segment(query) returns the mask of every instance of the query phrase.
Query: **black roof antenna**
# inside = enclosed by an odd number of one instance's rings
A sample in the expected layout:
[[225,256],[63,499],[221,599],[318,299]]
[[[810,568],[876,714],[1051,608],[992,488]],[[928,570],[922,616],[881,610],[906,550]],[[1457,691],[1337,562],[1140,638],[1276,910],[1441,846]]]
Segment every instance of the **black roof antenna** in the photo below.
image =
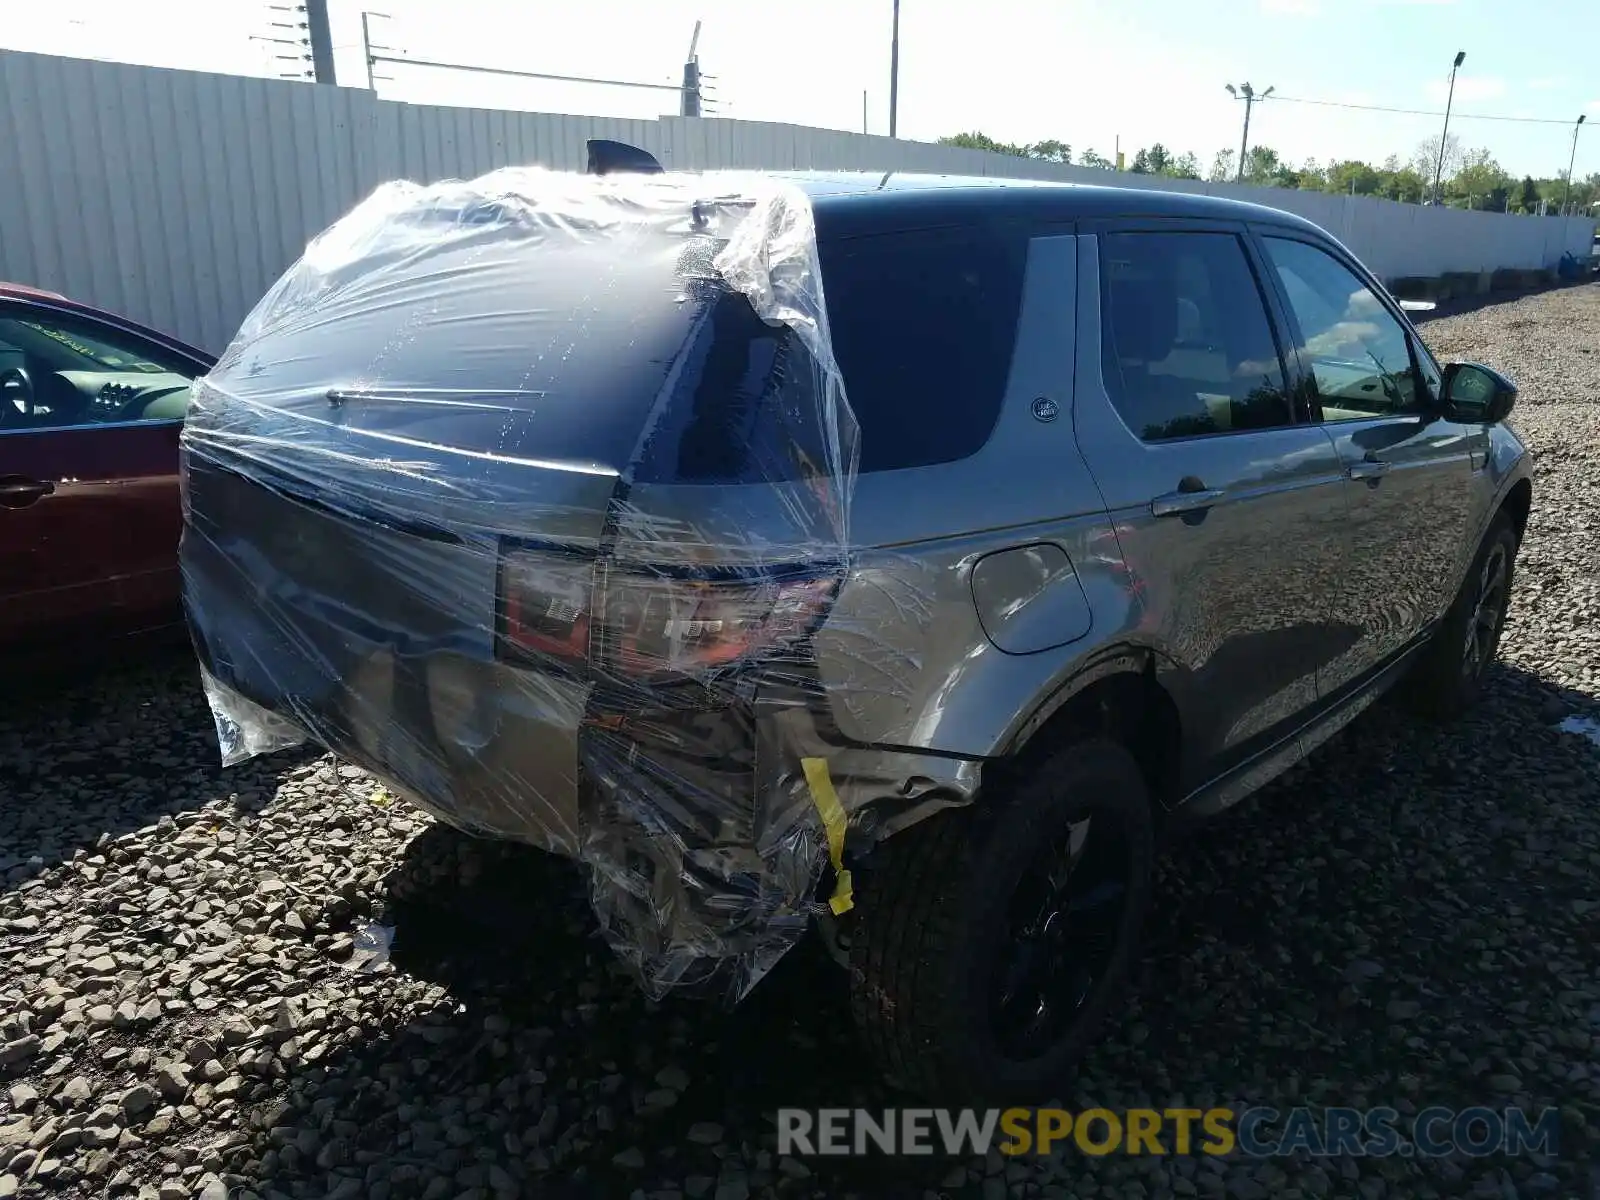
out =
[[664,169],[657,159],[647,151],[625,143],[603,139],[590,139],[587,143],[587,173],[601,175],[613,173],[641,173],[648,174],[663,173]]

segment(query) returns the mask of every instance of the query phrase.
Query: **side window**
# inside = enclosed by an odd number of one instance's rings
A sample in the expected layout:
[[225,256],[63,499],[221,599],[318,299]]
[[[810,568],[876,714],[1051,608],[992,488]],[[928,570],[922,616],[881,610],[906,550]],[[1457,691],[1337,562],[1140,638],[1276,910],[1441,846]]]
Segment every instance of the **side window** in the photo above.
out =
[[1240,239],[1232,234],[1195,232],[1111,233],[1101,237],[1104,372],[1113,402],[1129,427],[1145,441],[1263,429],[1294,423],[1283,367],[1261,292]]
[[1419,410],[1426,399],[1429,382],[1425,377],[1420,388],[1407,331],[1359,277],[1326,251],[1304,242],[1268,236],[1264,241],[1300,330],[1302,356],[1310,368],[1326,421],[1350,420]]
[[1000,414],[1016,336],[1028,244],[1027,231],[1007,226],[976,226],[881,234],[822,241],[819,249],[832,344],[859,427],[859,470],[864,473],[952,462],[973,455],[989,440]]
[[24,307],[0,307],[0,432],[183,417],[195,368],[180,356],[168,353],[118,329],[92,321]]

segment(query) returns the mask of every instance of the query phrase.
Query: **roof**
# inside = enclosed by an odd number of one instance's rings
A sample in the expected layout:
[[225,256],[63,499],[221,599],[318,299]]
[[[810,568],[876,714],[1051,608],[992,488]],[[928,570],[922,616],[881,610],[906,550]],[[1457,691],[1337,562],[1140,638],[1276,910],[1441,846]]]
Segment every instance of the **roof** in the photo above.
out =
[[1154,188],[1101,186],[1013,178],[881,173],[773,172],[775,176],[794,183],[809,195],[821,220],[846,222],[854,233],[906,223],[960,223],[976,219],[1010,218],[1052,221],[1149,216],[1186,217],[1213,220],[1267,222],[1322,233],[1312,222],[1282,210],[1217,196]]
[[52,292],[22,284],[4,281],[0,281],[0,294],[10,295],[23,297],[56,300],[63,300],[66,298],[58,293]]

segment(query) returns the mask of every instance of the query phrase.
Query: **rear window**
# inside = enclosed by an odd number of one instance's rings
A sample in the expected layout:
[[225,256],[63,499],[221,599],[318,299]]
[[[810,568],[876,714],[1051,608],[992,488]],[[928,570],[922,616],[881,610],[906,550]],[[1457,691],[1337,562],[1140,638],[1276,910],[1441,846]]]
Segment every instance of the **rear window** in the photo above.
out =
[[1263,298],[1240,240],[1234,234],[1187,231],[1110,233],[1101,238],[1103,305],[1103,370],[1112,401],[1130,429],[1148,441],[1265,429],[1294,423],[1281,361]]
[[865,236],[822,243],[819,248],[833,347],[859,427],[861,473],[948,463],[972,455],[986,443],[999,417],[1016,334],[1028,240],[1023,228],[994,226],[951,228]]

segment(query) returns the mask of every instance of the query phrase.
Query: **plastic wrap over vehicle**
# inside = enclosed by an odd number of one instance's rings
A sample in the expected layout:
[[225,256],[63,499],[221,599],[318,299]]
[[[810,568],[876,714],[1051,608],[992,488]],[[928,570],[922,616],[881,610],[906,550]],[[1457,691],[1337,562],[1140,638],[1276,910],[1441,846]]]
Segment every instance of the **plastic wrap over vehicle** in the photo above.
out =
[[311,738],[459,829],[540,846],[586,863],[603,932],[652,995],[695,984],[737,1000],[795,942],[818,907],[849,908],[851,882],[840,857],[848,817],[828,765],[837,745],[810,644],[848,570],[857,431],[832,352],[811,207],[804,194],[775,180],[740,175],[591,177],[521,168],[433,186],[389,183],[321,235],[253,310],[212,373],[196,385],[183,439],[185,602],[226,764]]

